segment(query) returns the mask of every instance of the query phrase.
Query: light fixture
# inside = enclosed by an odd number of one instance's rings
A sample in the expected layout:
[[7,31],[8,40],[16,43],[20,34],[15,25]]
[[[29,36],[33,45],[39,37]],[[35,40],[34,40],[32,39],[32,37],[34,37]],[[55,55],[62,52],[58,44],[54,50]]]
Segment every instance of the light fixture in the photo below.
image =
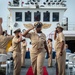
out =
[[58,0],[58,2],[61,2],[61,0]]
[[57,2],[57,0],[54,0],[54,2]]
[[46,5],[46,2],[43,2],[44,5]]
[[34,3],[37,5],[37,2]]
[[50,2],[53,2],[53,0],[50,0]]
[[18,25],[18,23],[16,23],[15,22],[14,27],[17,27]]
[[32,1],[35,2],[35,0]]
[[57,26],[60,26],[60,23],[57,23]]
[[45,1],[48,2],[48,0]]
[[35,3],[31,2],[32,5],[35,5],[33,4]]
[[24,3],[27,5],[29,5],[29,3]]
[[36,8],[39,8],[39,6],[40,5],[36,4]]
[[40,2],[40,0],[36,0],[39,2]]
[[19,0],[13,0],[13,4],[19,4]]
[[47,4],[50,5],[50,2]]
[[54,5],[56,3],[54,2],[51,4]]

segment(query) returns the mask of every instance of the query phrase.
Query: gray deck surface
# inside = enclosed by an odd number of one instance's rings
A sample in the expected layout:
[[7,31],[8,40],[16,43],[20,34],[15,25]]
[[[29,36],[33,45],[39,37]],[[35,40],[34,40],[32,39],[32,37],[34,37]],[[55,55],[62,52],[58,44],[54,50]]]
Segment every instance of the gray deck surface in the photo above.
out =
[[[46,66],[48,73],[48,75],[56,75],[56,69],[55,64],[55,60],[53,58],[53,67],[52,68],[48,68],[47,58],[46,60],[45,58],[44,65],[45,66]],[[26,59],[25,61],[27,61],[25,63],[26,67],[25,68],[21,68],[21,75],[26,75],[26,74],[28,70],[28,69],[31,65],[30,59]],[[75,75],[75,74],[73,74],[72,69],[68,70],[67,68],[66,71],[66,75],[71,75]],[[13,75],[13,69],[11,73],[12,74],[7,74],[9,75]]]

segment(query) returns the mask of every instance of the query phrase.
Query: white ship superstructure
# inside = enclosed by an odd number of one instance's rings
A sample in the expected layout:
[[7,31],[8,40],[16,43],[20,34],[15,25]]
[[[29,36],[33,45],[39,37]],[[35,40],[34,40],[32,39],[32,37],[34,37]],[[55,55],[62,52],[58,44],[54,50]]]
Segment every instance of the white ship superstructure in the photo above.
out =
[[[43,28],[43,32],[46,34],[47,38],[51,37],[53,38],[55,27],[56,29],[57,24],[61,23],[59,24],[62,25],[64,28],[64,32],[66,39],[67,41],[67,39],[70,40],[75,40],[74,37],[75,37],[74,34],[75,34],[73,30],[73,33],[72,31],[68,31],[68,18],[64,18],[64,16],[63,16],[65,11],[67,10],[66,1],[67,0],[10,0],[12,1],[8,2],[8,8],[10,12],[9,18],[8,21],[9,21],[8,28],[9,26],[10,30],[8,30],[12,32],[15,28],[21,28],[22,31],[26,29],[24,26],[24,24],[33,24],[38,21],[42,21],[40,22],[47,24],[51,24],[50,28],[44,30]],[[69,38],[72,37],[71,39]]]

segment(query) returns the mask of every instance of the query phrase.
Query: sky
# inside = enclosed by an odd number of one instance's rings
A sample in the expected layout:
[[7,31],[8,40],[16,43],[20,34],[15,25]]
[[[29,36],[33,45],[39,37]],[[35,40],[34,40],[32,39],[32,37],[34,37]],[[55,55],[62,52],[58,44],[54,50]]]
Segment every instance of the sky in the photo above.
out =
[[[75,0],[66,0],[67,2],[66,1],[67,7],[67,9],[65,13],[64,14],[65,17],[68,17],[69,24],[75,24]],[[6,28],[7,17],[9,14],[8,8],[7,10],[9,0],[0,0],[0,17],[2,17],[4,22],[3,23],[3,27]],[[42,1],[44,0],[40,0]]]

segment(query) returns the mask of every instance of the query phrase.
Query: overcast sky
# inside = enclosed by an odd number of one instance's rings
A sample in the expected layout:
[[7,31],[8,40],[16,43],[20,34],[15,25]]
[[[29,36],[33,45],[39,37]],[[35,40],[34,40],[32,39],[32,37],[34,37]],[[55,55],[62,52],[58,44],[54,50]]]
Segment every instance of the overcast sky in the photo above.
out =
[[[69,21],[69,24],[75,24],[75,0],[66,0],[67,2],[66,1],[67,7],[67,9],[65,13],[64,14],[65,17],[68,17]],[[9,12],[7,8],[8,4],[8,1],[10,0],[0,0],[0,17],[2,17],[4,22],[8,21],[7,20],[7,17]],[[40,0],[42,1],[44,0]],[[5,25],[5,24],[4,23],[4,25]]]

